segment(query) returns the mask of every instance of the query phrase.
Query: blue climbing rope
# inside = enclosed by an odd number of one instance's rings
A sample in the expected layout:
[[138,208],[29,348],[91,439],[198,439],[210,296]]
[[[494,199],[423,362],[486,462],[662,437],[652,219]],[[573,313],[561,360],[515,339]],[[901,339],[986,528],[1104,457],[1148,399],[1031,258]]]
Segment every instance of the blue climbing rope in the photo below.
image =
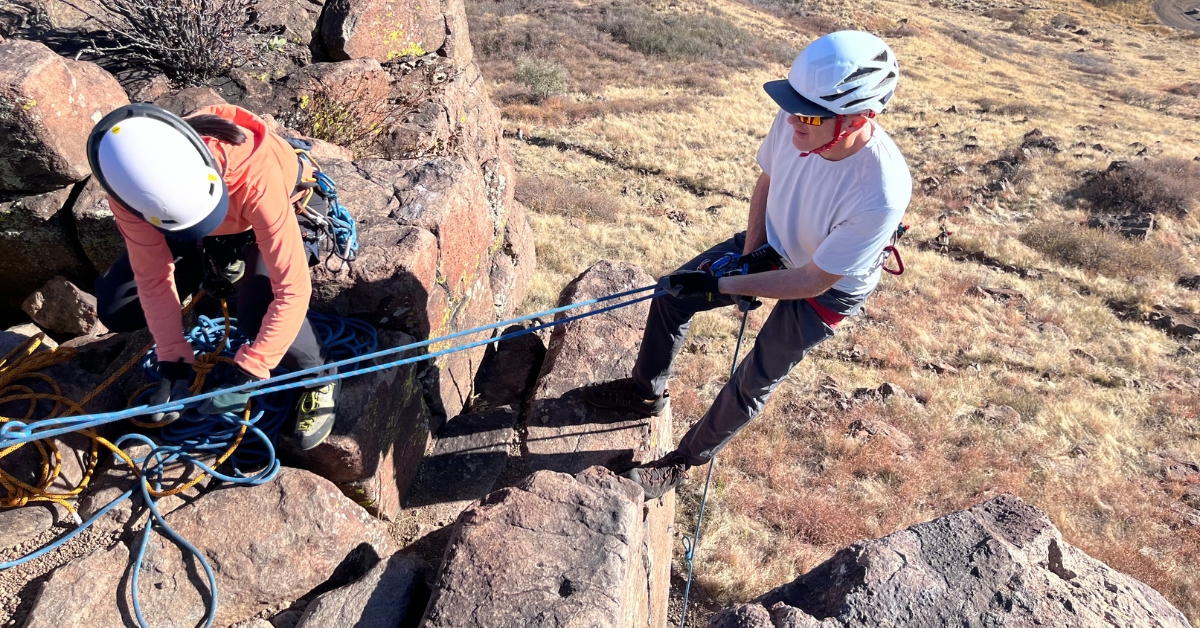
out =
[[[142,434],[128,434],[112,443],[121,451],[126,444],[139,444],[151,448],[147,455],[132,460],[139,472],[137,489],[129,489],[76,528],[54,542],[20,559],[0,564],[0,571],[34,560],[66,544],[137,492],[151,516],[140,536],[132,570],[131,593],[134,613],[141,628],[149,628],[143,613],[139,589],[140,575],[151,535],[157,531],[199,562],[205,573],[209,591],[203,628],[212,626],[219,602],[215,575],[205,556],[166,523],[155,495],[172,494],[165,472],[180,465],[195,467],[218,482],[246,486],[262,485],[274,479],[281,470],[274,446],[295,405],[296,390],[367,373],[419,362],[528,334],[632,305],[664,294],[652,285],[393,348],[379,351],[375,329],[362,321],[310,312],[308,318],[329,351],[332,361],[322,366],[278,375],[248,385],[223,389],[156,406],[140,405],[125,411],[33,421],[27,424],[14,421],[2,425],[0,449],[159,411],[184,410],[180,419],[160,429],[161,444]],[[187,336],[195,351],[232,357],[249,339],[237,329],[235,319],[201,317]],[[234,414],[202,415],[193,410],[204,400],[228,390],[255,390],[249,410],[242,416]],[[552,316],[557,318],[508,333],[451,346],[433,352],[366,366],[368,361],[446,343],[470,335]],[[141,362],[149,381],[158,378],[153,350]],[[222,382],[231,366],[218,361],[209,377]],[[558,317],[568,311],[625,298],[629,299],[578,314]],[[219,463],[211,466],[203,460],[215,458]],[[227,463],[230,473],[218,471]]]
[[[334,361],[325,365],[274,376],[269,378],[151,406],[141,405],[119,411],[71,416],[31,422],[12,420],[0,426],[0,449],[57,436],[157,412],[179,411],[224,393],[252,390],[258,395],[289,389],[322,384],[358,375],[437,358],[448,354],[489,344],[624,307],[665,294],[651,285],[474,328],[346,359]],[[559,315],[569,311],[629,297],[654,290],[650,294],[585,313],[558,319],[495,338],[490,338],[411,357],[322,376],[323,372],[426,348],[484,332]]]
[[339,200],[336,185],[330,177],[319,170],[315,170],[314,174],[318,186],[328,205],[328,212],[327,219],[331,226],[333,239],[331,255],[325,262],[327,269],[331,256],[337,256],[346,263],[356,259],[359,246],[356,223],[349,211]]
[[[684,594],[680,628],[686,628],[688,612],[688,603],[694,576],[694,561],[700,538],[703,519],[705,513],[707,500],[714,469],[716,453],[714,453],[708,465],[705,482],[699,507],[695,532],[691,535],[683,535],[682,542],[685,552],[685,561],[688,567],[688,571]],[[730,372],[730,382],[735,374],[747,326],[748,316],[751,309],[752,301],[739,300],[738,305],[742,312],[742,318],[736,344]]]

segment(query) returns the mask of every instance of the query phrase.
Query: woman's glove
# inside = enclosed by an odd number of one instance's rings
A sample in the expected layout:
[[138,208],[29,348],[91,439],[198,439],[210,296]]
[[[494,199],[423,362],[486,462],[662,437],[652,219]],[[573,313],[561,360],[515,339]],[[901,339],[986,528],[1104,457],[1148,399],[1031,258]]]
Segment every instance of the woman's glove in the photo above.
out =
[[[212,414],[234,413],[239,414],[244,411],[250,397],[254,394],[254,390],[224,392],[204,401],[198,409],[198,413],[207,415]],[[260,379],[238,367],[234,367],[229,381],[225,383],[225,387],[237,387]]]
[[[173,400],[183,399],[191,396],[190,388],[194,375],[191,365],[181,361],[177,362],[158,363],[157,371],[161,378],[161,382],[149,399],[150,405],[161,405]],[[177,420],[180,416],[183,410],[175,410],[166,412],[157,412],[150,415],[151,422],[167,424]]]

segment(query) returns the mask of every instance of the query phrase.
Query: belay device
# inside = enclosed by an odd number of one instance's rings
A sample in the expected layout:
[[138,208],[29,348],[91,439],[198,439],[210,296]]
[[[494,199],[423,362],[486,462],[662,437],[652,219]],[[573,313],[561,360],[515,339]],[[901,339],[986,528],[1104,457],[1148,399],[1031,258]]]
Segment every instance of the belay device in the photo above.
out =
[[[357,256],[358,246],[356,223],[347,208],[340,203],[336,185],[332,179],[322,171],[311,155],[312,144],[302,139],[288,138],[288,142],[296,152],[300,163],[296,191],[292,198],[300,225],[310,266],[320,263],[320,247],[323,242],[329,242],[330,250],[324,261],[326,269],[336,273],[344,269],[346,263],[353,261]],[[330,261],[335,256],[343,261],[336,269],[330,266]],[[310,177],[305,176],[306,171],[311,173]]]
[[749,254],[741,255],[734,253],[728,253],[714,261],[705,261],[700,264],[699,269],[719,277],[738,275],[745,275],[778,270],[784,268],[782,258],[776,250],[767,243]]

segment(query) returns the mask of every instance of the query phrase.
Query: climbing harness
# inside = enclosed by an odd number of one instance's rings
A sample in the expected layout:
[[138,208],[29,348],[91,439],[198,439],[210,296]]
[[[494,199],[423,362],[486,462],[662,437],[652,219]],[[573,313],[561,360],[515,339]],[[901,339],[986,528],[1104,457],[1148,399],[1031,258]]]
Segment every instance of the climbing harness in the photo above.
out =
[[[196,359],[192,396],[155,405],[144,404],[155,383],[135,392],[132,409],[84,415],[84,406],[140,362],[150,380],[158,376],[149,345],[78,403],[64,396],[54,379],[37,370],[72,359],[76,350],[57,349],[35,353],[43,337],[37,335],[0,360],[0,407],[25,399],[30,407],[21,419],[0,418],[0,459],[31,442],[43,455],[43,467],[36,486],[21,481],[0,470],[0,485],[8,492],[0,501],[0,507],[12,507],[38,501],[56,503],[70,512],[78,527],[33,553],[0,565],[1,571],[34,560],[66,544],[137,492],[150,514],[135,554],[131,585],[134,612],[140,627],[149,628],[142,611],[139,592],[140,574],[150,537],[156,530],[197,560],[204,570],[210,593],[202,626],[211,627],[219,600],[214,573],[205,557],[168,525],[155,500],[189,490],[209,475],[217,481],[250,487],[272,481],[280,469],[274,445],[293,405],[297,389],[423,361],[533,333],[642,302],[664,294],[651,285],[380,351],[373,327],[360,321],[309,312],[309,319],[331,353],[331,363],[245,384],[202,392],[206,378],[221,379],[239,345],[248,342],[223,307],[223,317],[212,319],[202,316],[187,337],[201,354]],[[87,486],[96,469],[102,446],[138,474],[138,483],[83,523],[68,500],[78,496]],[[65,493],[53,493],[48,489],[61,472],[61,458],[51,438],[78,431],[92,440],[88,467],[79,486]],[[141,424],[148,427],[160,427],[161,444],[142,434],[129,434],[110,443],[93,430],[98,426],[163,411],[183,411],[182,417],[169,425]],[[253,389],[251,404],[240,414],[200,415],[193,408],[220,393]],[[551,321],[417,355],[385,361],[381,359],[442,345],[476,334],[491,332],[540,319]],[[189,480],[170,481],[165,472],[180,465],[193,465],[201,474]],[[54,403],[48,418],[34,421],[40,400]],[[150,446],[149,454],[133,458],[123,448],[132,444]],[[21,379],[41,381],[51,387],[51,393],[38,393]],[[567,312],[596,306],[590,310],[572,314]],[[231,473],[218,471],[227,463]]]
[[[286,140],[296,152],[300,165],[296,189],[293,200],[301,226],[306,248],[310,257],[310,267],[319,262],[319,249],[322,242],[328,242],[330,250],[324,261],[327,270],[337,273],[344,269],[346,263],[354,261],[359,248],[356,222],[346,207],[340,203],[336,183],[323,171],[311,154],[312,144],[304,140],[294,138]],[[342,261],[336,268],[329,265],[334,256]]]

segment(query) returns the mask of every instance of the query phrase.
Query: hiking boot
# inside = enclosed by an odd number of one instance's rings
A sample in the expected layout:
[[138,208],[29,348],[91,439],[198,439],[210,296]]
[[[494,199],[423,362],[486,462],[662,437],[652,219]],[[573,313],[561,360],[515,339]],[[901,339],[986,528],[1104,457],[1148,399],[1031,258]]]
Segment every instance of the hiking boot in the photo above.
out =
[[669,396],[665,390],[661,397],[646,398],[638,391],[631,378],[624,378],[587,387],[583,393],[583,397],[586,402],[598,408],[631,410],[645,417],[658,415],[662,412],[668,402]]
[[301,451],[311,450],[321,444],[329,436],[335,423],[336,409],[335,399],[340,384],[336,381],[318,388],[304,390],[298,404],[297,420],[294,435],[296,443]]
[[660,459],[635,468],[626,473],[626,477],[643,487],[646,499],[655,499],[662,496],[687,480],[689,466],[681,455],[677,453],[671,453]]

